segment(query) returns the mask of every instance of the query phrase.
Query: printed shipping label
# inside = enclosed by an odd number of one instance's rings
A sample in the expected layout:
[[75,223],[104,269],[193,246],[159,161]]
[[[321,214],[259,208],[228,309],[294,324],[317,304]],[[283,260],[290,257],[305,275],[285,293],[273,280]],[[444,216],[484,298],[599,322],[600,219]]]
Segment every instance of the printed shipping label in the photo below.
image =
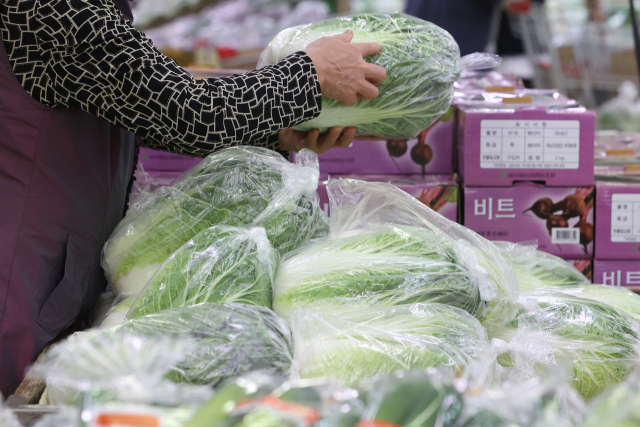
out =
[[580,121],[574,120],[481,120],[481,144],[480,161],[482,169],[578,169],[580,161]]
[[552,244],[580,244],[580,238],[579,229],[561,228],[552,228]]
[[618,243],[625,243],[640,242],[640,194],[613,194],[611,206],[611,242]]

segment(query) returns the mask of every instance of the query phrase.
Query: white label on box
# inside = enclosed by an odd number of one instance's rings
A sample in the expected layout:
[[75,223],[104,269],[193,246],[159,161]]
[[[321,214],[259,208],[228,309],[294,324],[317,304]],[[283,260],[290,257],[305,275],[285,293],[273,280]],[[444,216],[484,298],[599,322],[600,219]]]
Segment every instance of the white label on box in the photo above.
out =
[[580,238],[579,229],[575,228],[552,228],[552,244],[580,244]]
[[481,139],[480,162],[481,168],[490,169],[578,169],[580,154],[580,122],[576,120],[481,120]]
[[640,194],[613,194],[611,205],[611,241],[616,243],[633,242],[640,242]]

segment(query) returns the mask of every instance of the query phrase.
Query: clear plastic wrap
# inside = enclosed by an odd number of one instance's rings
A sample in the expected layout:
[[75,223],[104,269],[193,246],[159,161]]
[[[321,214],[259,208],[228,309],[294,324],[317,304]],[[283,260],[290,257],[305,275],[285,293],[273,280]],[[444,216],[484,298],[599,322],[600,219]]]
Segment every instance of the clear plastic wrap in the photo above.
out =
[[622,311],[605,303],[551,290],[537,290],[522,295],[523,308],[517,318],[498,336],[508,343],[510,352],[501,356],[499,360],[502,365],[510,368],[507,378],[513,381],[521,381],[540,375],[557,365],[569,367],[571,384],[586,399],[592,398],[608,387],[624,380],[639,360],[639,341],[640,333],[638,323]]
[[[275,374],[288,373],[291,363],[293,350],[290,330],[284,321],[267,308],[233,303],[208,303],[195,306],[161,311],[132,320],[116,328],[94,330],[76,334],[49,351],[44,362],[33,367],[58,384],[82,389],[85,382],[90,381],[91,386],[103,380],[111,385],[116,377],[125,379],[145,377],[145,371],[178,383],[214,386],[224,379],[255,370],[262,370]],[[159,340],[168,340],[173,348],[187,348],[178,358],[170,359],[172,352],[165,353],[139,350],[136,344],[149,342],[152,347]],[[145,384],[154,382],[145,379]]]
[[296,311],[291,318],[295,349],[293,376],[304,378],[326,377],[349,382],[402,370],[442,366],[455,370],[464,366],[475,358],[492,358],[493,351],[485,330],[476,319],[463,310],[441,304],[426,304],[420,303],[387,307],[357,307],[316,304]]
[[496,56],[475,54],[461,61],[458,45],[448,32],[431,23],[407,15],[397,14],[365,14],[335,18],[326,21],[289,28],[279,33],[262,54],[257,67],[275,64],[289,55],[303,50],[312,42],[322,37],[340,34],[349,29],[355,33],[352,42],[379,42],[382,47],[381,53],[365,58],[368,62],[381,66],[387,71],[387,77],[379,87],[379,96],[372,100],[360,100],[354,107],[346,106],[332,99],[323,98],[321,116],[298,126],[303,130],[318,128],[322,131],[335,126],[346,127],[355,125],[358,134],[400,139],[414,138],[422,131],[428,128],[449,109],[453,98],[453,85],[463,70],[496,67],[499,63]]
[[613,387],[595,400],[591,406],[591,410],[583,427],[635,427],[640,425],[640,376],[636,373],[623,383]]
[[222,226],[215,226],[201,232],[178,249],[160,267],[130,309],[126,318],[132,319],[167,309],[194,305],[205,302],[232,302],[271,307],[272,292],[274,277],[279,261],[279,253],[271,246],[263,227],[245,228]]
[[[423,229],[423,233],[433,233],[428,242],[439,242],[439,248],[432,248],[434,252],[455,254],[456,263],[473,283],[473,289],[477,288],[482,301],[488,302],[487,310],[478,310],[476,315],[487,329],[490,335],[515,318],[518,293],[518,281],[515,273],[499,249],[492,243],[470,230],[445,218],[432,210],[416,199],[391,184],[368,182],[347,179],[331,180],[327,186],[331,204],[330,232],[329,240],[335,240],[368,232],[380,227],[400,226],[398,231],[405,227],[415,227]],[[280,274],[286,272],[287,261],[285,261]],[[278,291],[278,277],[276,283],[276,299]]]
[[0,393],[0,427],[21,427],[18,421],[12,412],[12,411],[4,407],[3,402],[2,396]]
[[397,372],[393,374],[381,376],[367,382],[365,387],[370,389],[366,397],[367,405],[358,427],[372,426],[452,427],[458,419],[464,407],[463,397],[453,385],[451,376],[443,375],[435,370],[423,371],[415,370]]
[[304,305],[326,299],[339,299],[341,304],[348,303],[358,304],[364,302],[389,305],[423,302],[437,302],[460,308],[474,315],[484,314],[487,303],[480,298],[479,282],[475,279],[473,269],[462,258],[467,254],[459,252],[454,241],[448,237],[423,228],[398,225],[384,227],[375,227],[355,233],[345,233],[345,237],[332,236],[330,240],[322,241],[303,250],[286,260],[278,271],[274,297],[274,310],[286,319],[300,304]]
[[568,262],[556,256],[537,250],[535,244],[517,244],[509,242],[493,242],[498,246],[518,277],[519,285],[521,291],[527,291],[540,288],[588,285],[590,282],[580,271]]
[[521,384],[511,384],[507,383],[495,387],[478,389],[471,388],[466,390],[464,398],[465,405],[463,413],[455,427],[510,427],[517,426],[540,427],[580,427],[587,412],[587,406],[576,391],[558,377],[549,379],[534,378]]
[[638,88],[634,82],[626,81],[620,86],[618,96],[602,105],[597,116],[597,128],[603,130],[616,130],[626,132],[640,132],[640,103],[638,100]]
[[319,206],[317,192],[319,169],[317,155],[308,150],[301,151],[296,158],[297,164],[292,164],[274,151],[253,147],[237,147],[219,151],[209,156],[170,186],[161,188],[141,199],[132,206],[105,245],[103,252],[102,265],[116,292],[139,293],[159,266],[176,250],[204,229],[217,225],[239,226],[248,225],[264,227],[273,246],[283,254],[302,245],[318,233],[318,226],[324,226],[323,213]]
[[564,287],[560,289],[563,293],[567,293],[578,297],[604,303],[614,307],[629,316],[637,322],[640,322],[640,296],[631,290],[620,286],[598,285],[585,285],[573,287]]

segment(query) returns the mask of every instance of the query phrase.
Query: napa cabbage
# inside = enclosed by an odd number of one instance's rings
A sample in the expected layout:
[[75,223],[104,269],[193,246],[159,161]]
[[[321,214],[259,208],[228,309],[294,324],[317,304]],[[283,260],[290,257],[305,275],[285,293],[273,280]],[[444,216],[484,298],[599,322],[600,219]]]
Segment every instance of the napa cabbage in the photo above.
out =
[[523,293],[521,298],[525,306],[514,321],[497,336],[509,344],[510,354],[500,356],[499,363],[513,368],[510,376],[519,380],[538,376],[557,364],[568,365],[571,371],[571,384],[586,399],[591,399],[608,387],[621,382],[631,373],[638,358],[640,333],[638,323],[621,310],[605,303],[562,292],[540,290],[529,293]]
[[274,276],[279,260],[279,255],[271,245],[262,227],[244,228],[222,226],[217,226],[204,230],[186,243],[169,257],[158,270],[134,303],[127,316],[131,319],[167,309],[194,305],[206,302],[233,302],[271,307],[271,299]]
[[294,374],[304,378],[330,377],[345,382],[349,382],[402,370],[440,366],[454,370],[466,365],[475,358],[488,357],[492,351],[485,330],[477,320],[465,311],[447,305],[422,303],[381,307],[371,306],[356,307],[327,304],[321,302],[297,310],[290,318],[295,341]]
[[133,205],[104,246],[102,262],[106,275],[118,293],[127,292],[138,294],[158,267],[175,251],[200,232],[215,225],[240,226],[247,225],[263,227],[274,248],[285,253],[300,246],[319,233],[326,226],[316,192],[319,174],[317,155],[305,149],[293,165],[276,152],[254,147],[238,147],[222,150],[209,156],[171,185],[160,189],[144,197]]
[[[355,126],[359,135],[376,135],[381,137],[405,139],[413,138],[436,122],[450,107],[453,97],[453,86],[461,71],[459,47],[451,35],[438,26],[411,16],[396,13],[379,15],[365,14],[336,18],[321,22],[289,28],[278,34],[265,50],[258,63],[259,67],[275,64],[291,54],[304,50],[312,42],[322,37],[340,34],[350,28],[354,33],[353,42],[379,42],[382,47],[380,53],[366,58],[368,62],[383,67],[387,73],[386,79],[379,87],[379,96],[372,100],[361,100],[354,106],[346,106],[328,98],[323,98],[320,116],[299,126],[303,130],[318,128],[323,131],[335,126],[346,127]],[[497,65],[495,58],[481,59],[478,66],[487,68]]]

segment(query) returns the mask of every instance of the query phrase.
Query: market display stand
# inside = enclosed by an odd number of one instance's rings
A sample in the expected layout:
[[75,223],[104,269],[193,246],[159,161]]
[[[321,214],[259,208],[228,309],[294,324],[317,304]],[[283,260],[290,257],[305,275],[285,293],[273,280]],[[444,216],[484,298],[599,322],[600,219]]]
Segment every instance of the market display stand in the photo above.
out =
[[[54,406],[40,405],[39,402],[45,389],[45,381],[38,378],[29,371],[14,394],[10,396],[5,403],[8,407],[12,409],[23,427],[29,427],[35,424],[39,419],[45,415],[58,412],[59,408]],[[35,363],[38,363],[39,358]]]

